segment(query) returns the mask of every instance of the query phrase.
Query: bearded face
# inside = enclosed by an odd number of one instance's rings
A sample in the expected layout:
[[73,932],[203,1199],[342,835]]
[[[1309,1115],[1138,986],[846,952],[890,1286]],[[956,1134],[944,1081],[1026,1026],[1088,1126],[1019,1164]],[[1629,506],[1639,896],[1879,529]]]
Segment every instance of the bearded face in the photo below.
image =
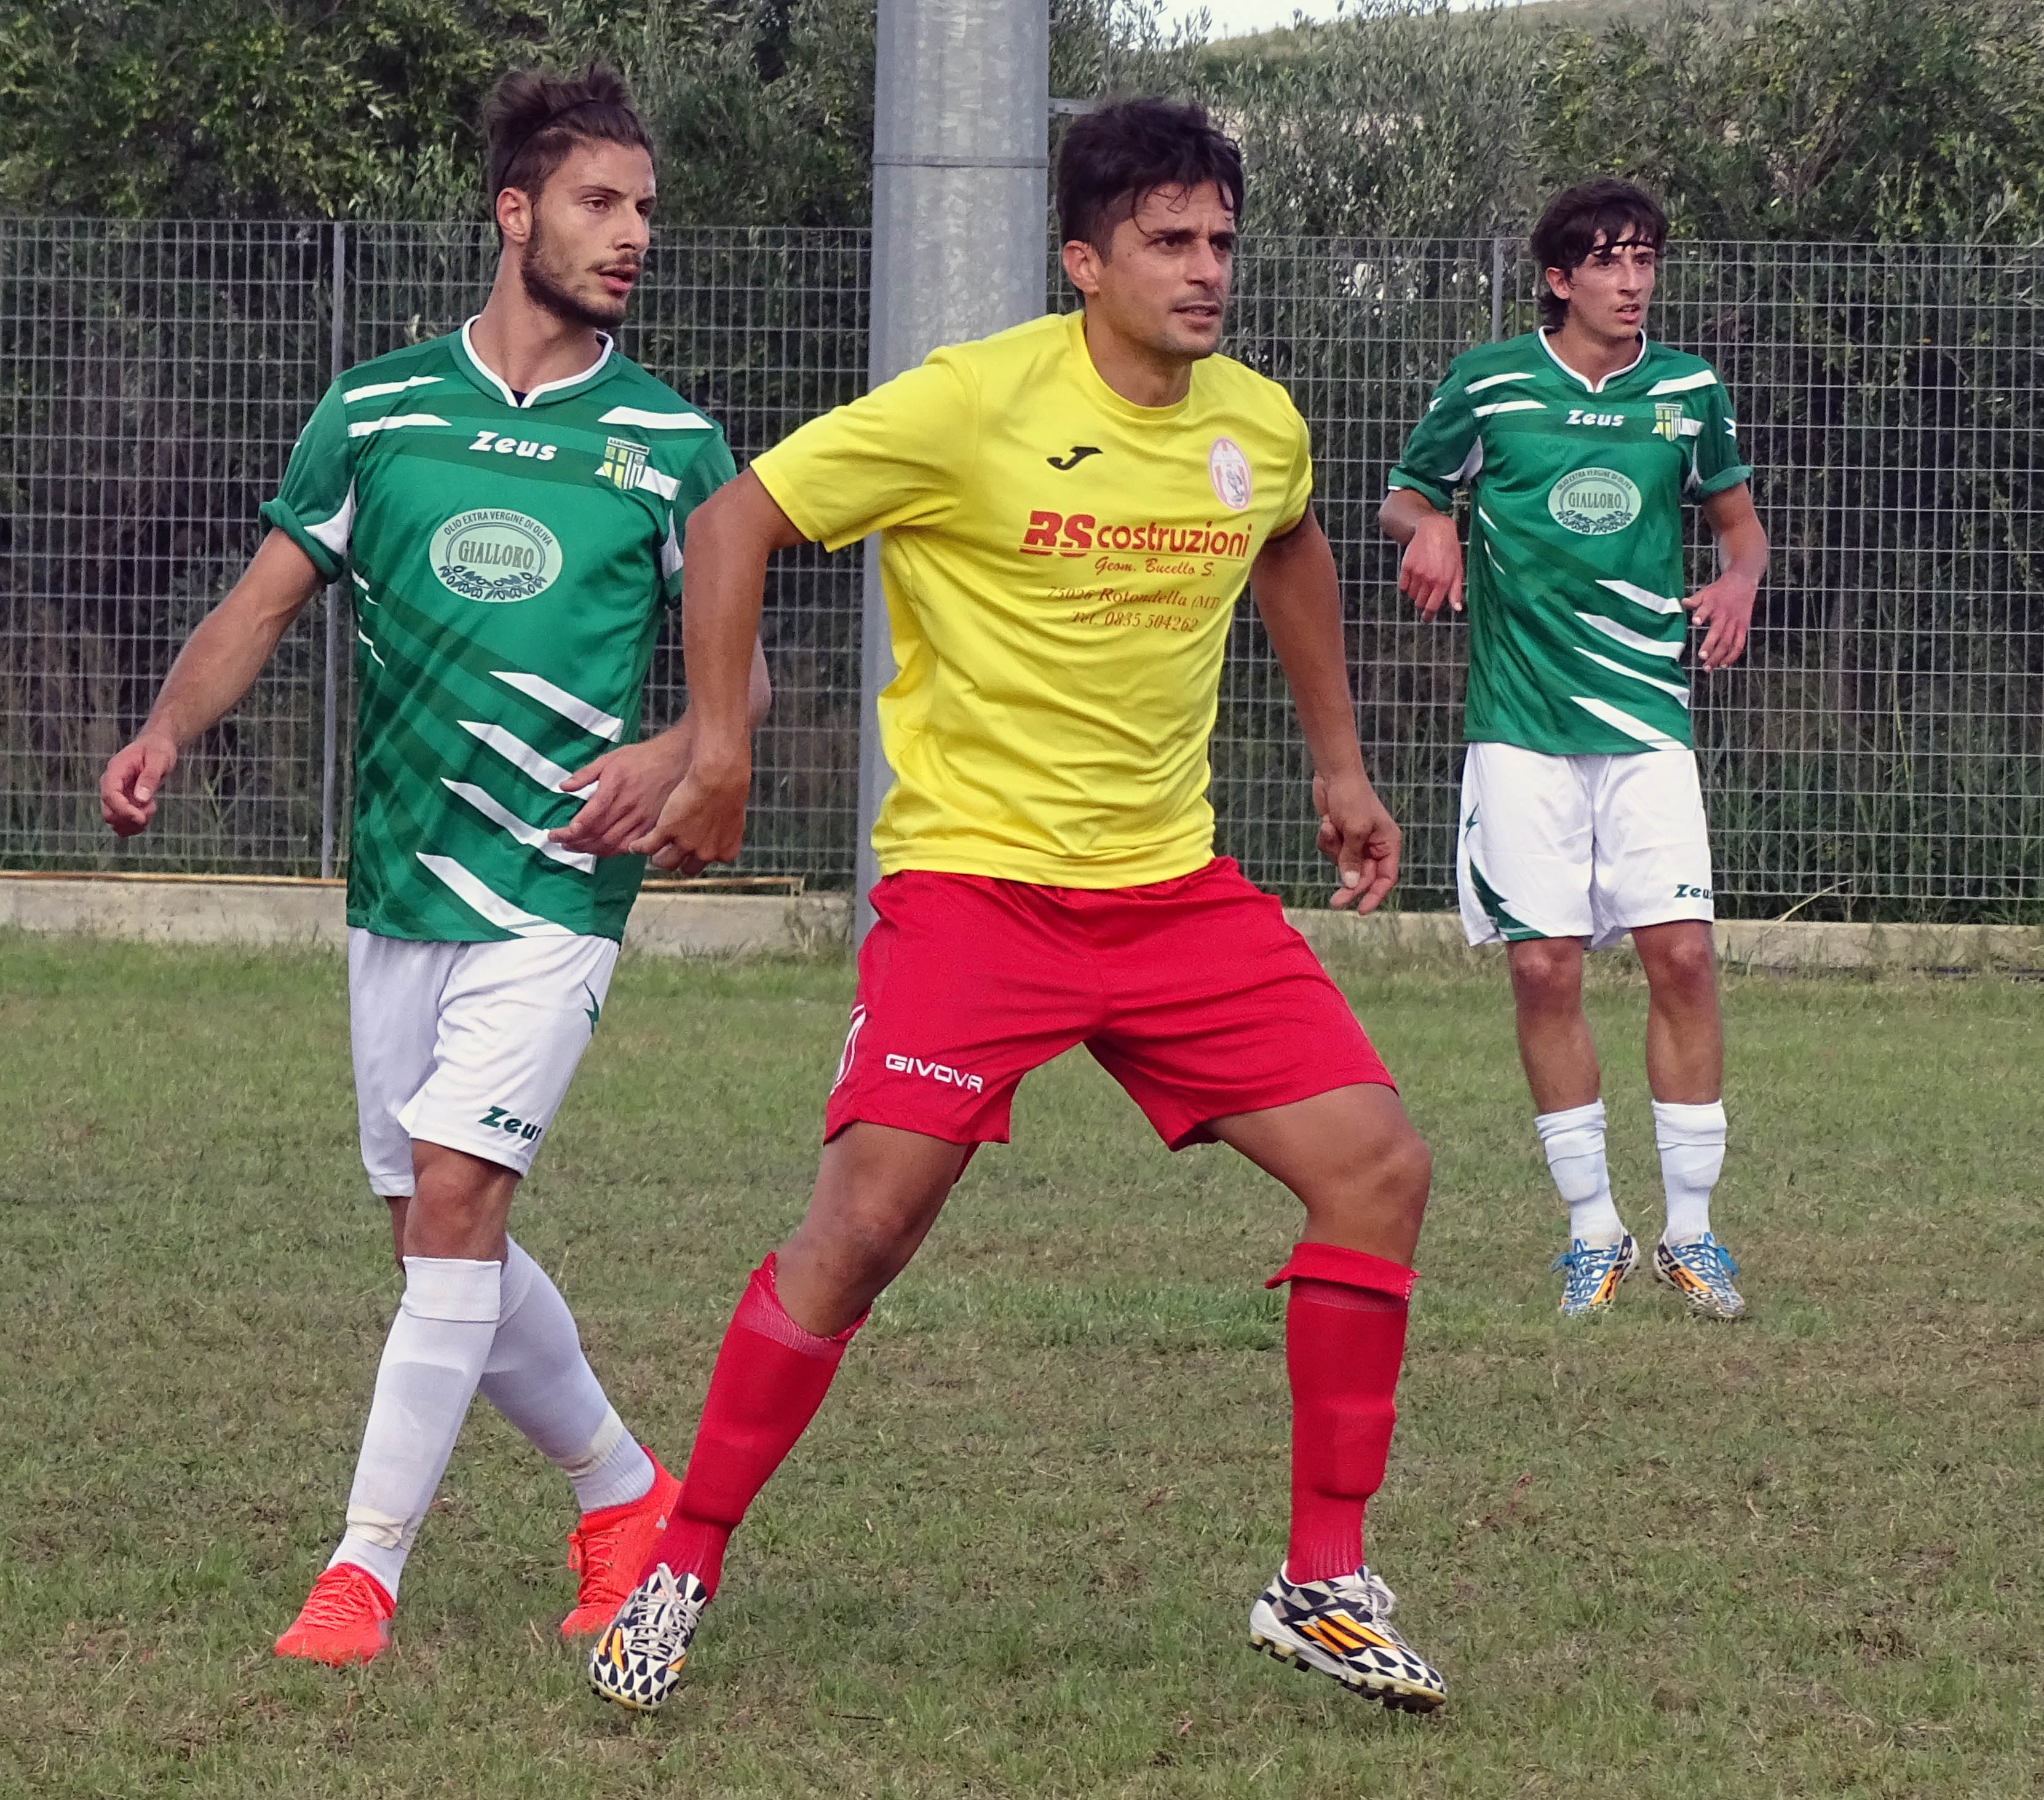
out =
[[544,205],[535,212],[532,232],[521,255],[519,270],[521,284],[529,301],[567,324],[601,329],[614,327],[624,319],[629,294],[614,291],[617,281],[636,278],[638,260],[609,243],[578,246],[549,230]]
[[574,329],[602,329],[621,322],[649,240],[649,221],[655,201],[655,175],[651,158],[643,148],[605,141],[578,143],[529,201],[528,230],[513,250],[518,279],[528,302]]

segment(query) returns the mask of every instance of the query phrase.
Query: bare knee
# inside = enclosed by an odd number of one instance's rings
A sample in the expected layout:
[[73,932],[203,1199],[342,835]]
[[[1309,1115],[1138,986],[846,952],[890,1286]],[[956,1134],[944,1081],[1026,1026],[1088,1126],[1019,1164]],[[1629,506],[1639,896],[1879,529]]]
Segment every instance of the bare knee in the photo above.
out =
[[832,1208],[828,1220],[805,1221],[801,1235],[811,1241],[820,1238],[828,1246],[828,1256],[846,1277],[863,1284],[887,1283],[911,1258],[929,1227],[928,1207],[898,1196],[887,1196],[845,1200]]
[[1648,979],[1651,994],[1685,1009],[1706,1008],[1715,1004],[1716,980],[1714,948],[1707,929],[1697,929],[1654,941],[1642,958]]
[[446,1146],[414,1142],[414,1193],[404,1208],[402,1251],[405,1255],[487,1261],[505,1257],[505,1223],[520,1176],[513,1169]]
[[1572,938],[1526,940],[1511,946],[1509,963],[1515,999],[1520,1007],[1546,1011],[1575,1010],[1580,1007],[1583,949],[1580,942]]
[[1424,1208],[1431,1186],[1431,1149],[1408,1122],[1387,1142],[1377,1161],[1376,1180],[1384,1206],[1397,1211],[1416,1223]]
[[1308,1211],[1308,1231],[1314,1240],[1361,1249],[1401,1263],[1409,1263],[1419,1236],[1431,1183],[1431,1156],[1424,1138],[1401,1117],[1323,1178],[1297,1190]]
[[885,1288],[910,1258],[930,1228],[970,1154],[966,1148],[897,1129],[856,1123],[827,1146],[809,1212],[780,1254],[783,1302],[798,1318],[802,1316],[788,1300],[791,1290],[824,1311],[855,1300],[859,1307]]

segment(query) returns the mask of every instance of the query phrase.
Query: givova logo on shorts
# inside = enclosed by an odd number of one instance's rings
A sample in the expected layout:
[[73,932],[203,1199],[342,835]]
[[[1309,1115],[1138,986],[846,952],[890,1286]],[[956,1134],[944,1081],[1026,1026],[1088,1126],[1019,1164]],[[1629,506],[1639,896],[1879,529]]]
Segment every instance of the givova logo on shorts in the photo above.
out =
[[983,1092],[983,1079],[944,1064],[892,1052],[885,1057],[885,1066],[891,1072],[911,1073],[976,1094]]
[[545,526],[525,514],[506,509],[483,508],[449,518],[433,535],[428,557],[435,574],[444,586],[464,598],[484,603],[504,604],[525,601],[546,591],[560,575],[563,560],[559,540]]
[[1613,470],[1598,467],[1573,470],[1554,485],[1547,497],[1547,509],[1555,521],[1572,532],[1585,535],[1608,535],[1625,529],[1639,516],[1642,505],[1641,491],[1627,476]]

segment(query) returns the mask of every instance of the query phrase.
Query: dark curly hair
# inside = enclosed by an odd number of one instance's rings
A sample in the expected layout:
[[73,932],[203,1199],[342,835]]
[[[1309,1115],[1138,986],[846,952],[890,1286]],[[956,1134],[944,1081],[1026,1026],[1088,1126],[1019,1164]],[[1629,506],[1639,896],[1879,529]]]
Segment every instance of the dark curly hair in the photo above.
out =
[[1239,216],[1244,194],[1241,149],[1196,105],[1143,97],[1112,102],[1079,118],[1067,132],[1059,148],[1056,174],[1056,201],[1061,242],[1083,240],[1105,255],[1116,226],[1133,216],[1147,195],[1160,188],[1215,183],[1232,211]]
[[1553,267],[1570,274],[1591,257],[1600,236],[1608,247],[1626,240],[1648,244],[1658,254],[1664,249],[1669,232],[1669,220],[1657,201],[1638,186],[1613,178],[1598,178],[1564,190],[1550,199],[1531,232],[1530,247],[1536,264],[1543,273],[1539,294],[1541,323],[1558,328],[1566,320],[1568,305],[1545,283],[1544,271]]
[[509,71],[498,81],[486,107],[485,122],[488,147],[486,187],[493,215],[498,194],[510,187],[536,198],[578,142],[612,142],[653,152],[652,141],[620,75],[601,62],[593,62],[580,76],[568,79],[530,69]]

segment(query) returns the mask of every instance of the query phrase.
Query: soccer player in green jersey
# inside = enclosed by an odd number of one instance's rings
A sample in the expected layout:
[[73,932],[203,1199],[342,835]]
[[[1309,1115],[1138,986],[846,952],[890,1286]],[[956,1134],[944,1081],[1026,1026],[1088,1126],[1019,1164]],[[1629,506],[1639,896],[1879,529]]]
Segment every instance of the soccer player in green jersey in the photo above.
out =
[[[649,828],[691,761],[693,720],[639,742],[641,687],[664,610],[679,595],[682,522],[734,470],[720,429],[700,409],[617,354],[605,329],[621,321],[647,248],[655,182],[649,139],[618,78],[598,67],[572,82],[514,73],[500,83],[489,113],[490,186],[502,255],[488,303],[459,330],[360,365],[335,383],[313,414],[263,517],[271,528],[245,574],[182,649],[140,733],[110,761],[101,784],[104,817],[123,836],[144,830],[181,750],[238,702],[291,622],[324,583],[343,580],[353,604],[359,707],[348,902],[351,1022],[362,1156],[374,1192],[386,1200],[405,1284],[379,1368],[339,1548],[277,1653],[336,1664],[369,1660],[387,1644],[400,1574],[477,1387],[571,1480],[582,1512],[569,1556],[582,1582],[564,1635],[599,1629],[620,1602],[678,1487],[625,1429],[585,1360],[572,1317],[547,1275],[505,1234],[509,1209],[597,1026],[644,862],[620,852]],[[755,643],[750,706],[755,723],[767,704],[764,662]]]
[[[1470,943],[1507,942],[1521,1054],[1546,1159],[1570,1217],[1562,1312],[1574,1318],[1601,1313],[1639,1258],[1611,1196],[1598,1061],[1581,1003],[1583,953],[1631,936],[1650,984],[1646,1051],[1668,1213],[1654,1268],[1699,1314],[1732,1319],[1744,1311],[1731,1256],[1710,1230],[1709,1199],[1723,1161],[1723,1046],[1712,950],[1712,873],[1681,659],[1691,619],[1704,631],[1696,658],[1707,670],[1726,667],[1742,653],[1767,553],[1724,386],[1707,363],[1651,341],[1643,329],[1669,221],[1650,195],[1624,182],[1600,178],[1556,195],[1535,228],[1531,246],[1544,272],[1541,329],[1457,357],[1392,472],[1381,524],[1404,547],[1400,583],[1426,619],[1465,604],[1464,559],[1451,510],[1455,489],[1470,493],[1466,593],[1471,631],[1458,871],[1462,920]],[[1697,502],[1717,541],[1717,578],[1685,596],[1682,503]]]

